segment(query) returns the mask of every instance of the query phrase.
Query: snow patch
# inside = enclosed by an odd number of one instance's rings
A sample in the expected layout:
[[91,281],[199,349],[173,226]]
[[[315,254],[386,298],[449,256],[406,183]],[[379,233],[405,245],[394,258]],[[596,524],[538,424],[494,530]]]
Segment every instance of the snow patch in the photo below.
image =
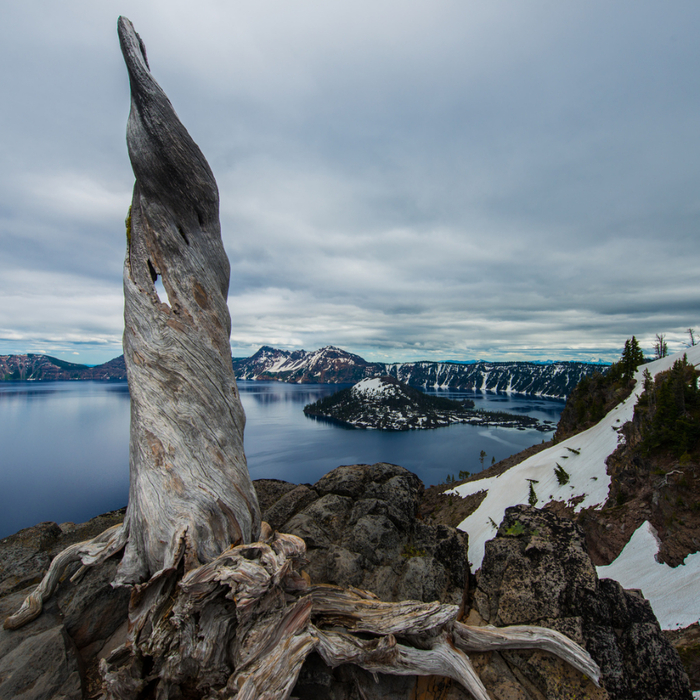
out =
[[352,387],[352,394],[359,396],[363,396],[376,397],[390,395],[396,393],[397,388],[395,384],[386,381],[382,378],[368,378],[360,381]]
[[659,542],[657,532],[649,522],[645,521],[635,532],[618,557],[610,565],[597,567],[598,578],[611,578],[617,581],[625,588],[641,589],[643,594],[650,602],[662,629],[673,629],[684,628],[697,621],[700,616],[700,553],[690,554],[685,558],[684,563],[674,568],[657,561]]

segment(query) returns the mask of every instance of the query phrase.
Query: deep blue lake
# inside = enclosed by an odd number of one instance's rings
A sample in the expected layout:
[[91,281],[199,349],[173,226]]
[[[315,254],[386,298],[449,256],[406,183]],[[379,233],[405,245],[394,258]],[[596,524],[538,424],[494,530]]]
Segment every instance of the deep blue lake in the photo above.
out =
[[[82,522],[101,513],[127,505],[128,490],[129,395],[126,382],[84,382],[0,383],[0,538],[45,520]],[[242,381],[238,385],[247,417],[245,448],[252,478],[276,478],[298,483],[312,483],[333,468],[343,464],[390,462],[414,471],[426,485],[442,482],[448,474],[480,470],[479,454],[483,449],[487,454],[484,467],[552,436],[538,431],[457,425],[431,430],[396,432],[348,429],[304,416],[303,406],[340,389],[339,385],[305,385]],[[463,392],[440,391],[440,396],[473,398],[477,408],[525,414],[556,423],[565,403],[546,399]]]

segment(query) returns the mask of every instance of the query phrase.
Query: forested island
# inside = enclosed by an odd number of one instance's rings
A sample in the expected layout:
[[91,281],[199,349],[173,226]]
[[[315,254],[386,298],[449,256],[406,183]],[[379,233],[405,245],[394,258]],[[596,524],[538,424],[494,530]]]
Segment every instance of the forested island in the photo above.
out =
[[470,400],[457,401],[443,397],[428,395],[390,376],[364,379],[350,388],[342,390],[305,407],[304,412],[307,416],[330,420],[341,424],[358,428],[400,431],[420,429],[432,429],[458,423],[465,423],[473,425],[525,428],[534,428],[543,432],[553,430],[554,424],[540,423],[536,418],[501,412],[490,412],[474,410],[474,402]]

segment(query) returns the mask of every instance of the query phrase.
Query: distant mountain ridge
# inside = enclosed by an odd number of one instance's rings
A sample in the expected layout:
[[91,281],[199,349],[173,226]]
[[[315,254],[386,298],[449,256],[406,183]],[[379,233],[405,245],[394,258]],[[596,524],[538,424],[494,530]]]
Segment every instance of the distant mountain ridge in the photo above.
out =
[[436,362],[424,361],[405,363],[384,363],[370,362],[336,347],[330,346],[311,352],[301,350],[292,352],[264,346],[249,358],[234,359],[236,379],[281,381],[295,383],[356,383],[366,378],[391,376],[409,385],[423,390],[437,388],[510,393],[565,399],[582,378],[600,370],[600,365],[581,362],[554,362],[545,364],[533,362],[495,362],[479,361],[469,364],[453,362]]
[[48,355],[31,354],[0,356],[0,381],[57,381],[80,380],[126,380],[126,370],[123,355],[100,365],[93,367],[81,364],[71,363]]
[[[438,388],[493,392],[540,396],[544,398],[566,399],[581,379],[601,369],[600,365],[581,362],[491,362],[479,360],[472,363],[423,361],[404,363],[390,363],[368,362],[361,357],[330,345],[315,351],[289,351],[263,346],[252,357],[232,359],[236,379],[279,381],[293,383],[355,384],[363,379],[390,376],[421,390]],[[126,372],[123,355],[94,367],[69,362],[45,355],[34,354],[0,356],[0,381],[126,380]]]

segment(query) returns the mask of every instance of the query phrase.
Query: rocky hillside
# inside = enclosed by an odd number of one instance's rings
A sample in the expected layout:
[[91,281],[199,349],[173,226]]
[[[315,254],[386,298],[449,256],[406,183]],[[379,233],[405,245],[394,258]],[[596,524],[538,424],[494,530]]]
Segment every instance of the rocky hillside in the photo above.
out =
[[[489,544],[479,574],[471,573],[467,558],[468,534],[420,516],[423,487],[418,477],[393,464],[339,466],[313,485],[296,485],[274,480],[254,482],[265,520],[276,529],[303,537],[308,548],[305,574],[312,582],[361,587],[387,601],[411,600],[450,602],[460,606],[460,618],[471,625],[538,625],[561,631],[585,647],[602,669],[602,689],[553,655],[542,651],[470,652],[469,659],[492,698],[522,700],[691,700],[688,683],[677,654],[662,634],[647,600],[609,580],[600,580],[586,551],[584,538],[578,526],[553,514],[523,506],[509,509]],[[33,700],[81,700],[100,697],[98,661],[124,642],[129,590],[110,586],[120,555],[85,573],[78,586],[66,576],[38,619],[17,631],[0,630],[0,697]],[[306,659],[291,696],[303,700],[331,698],[338,700],[382,700],[416,698],[452,700],[471,700],[471,696],[447,678],[374,675],[349,664],[330,669],[315,652]],[[0,616],[13,611],[44,573],[52,556],[77,540],[89,537],[123,519],[123,510],[100,517],[83,525],[44,523],[0,541]],[[194,688],[188,698],[199,700],[203,695]]]
[[464,423],[483,426],[528,427],[544,431],[553,429],[548,425],[540,424],[536,418],[499,412],[473,411],[474,402],[469,400],[461,402],[425,394],[389,376],[362,380],[350,388],[342,390],[305,407],[304,411],[307,416],[327,418],[352,427],[386,430],[432,429],[457,423]]
[[443,496],[433,493],[430,508],[446,524],[458,525],[470,534],[470,559],[477,568],[484,560],[486,543],[492,538],[507,508],[527,502],[578,523],[599,576],[615,579],[626,588],[642,589],[663,627],[679,646],[695,690],[700,690],[700,643],[698,601],[700,597],[700,396],[699,384],[700,347],[695,346],[682,353],[640,366],[630,382],[617,375],[583,381],[569,399],[554,441],[524,458],[497,465],[451,489],[442,488]]
[[126,380],[126,371],[123,356],[118,357],[106,363],[93,367],[68,362],[49,356],[37,354],[0,356],[0,381],[40,381],[93,380]]
[[480,361],[470,364],[446,362],[382,363],[371,363],[358,356],[334,347],[328,347],[312,352],[298,351],[290,352],[265,346],[249,358],[234,359],[234,370],[238,379],[257,380],[273,380],[300,383],[355,383],[365,378],[373,378],[388,375],[419,389],[436,388],[506,392],[565,399],[582,378],[601,371],[600,365],[577,362],[557,362],[544,364],[523,362],[510,362],[496,363]]

